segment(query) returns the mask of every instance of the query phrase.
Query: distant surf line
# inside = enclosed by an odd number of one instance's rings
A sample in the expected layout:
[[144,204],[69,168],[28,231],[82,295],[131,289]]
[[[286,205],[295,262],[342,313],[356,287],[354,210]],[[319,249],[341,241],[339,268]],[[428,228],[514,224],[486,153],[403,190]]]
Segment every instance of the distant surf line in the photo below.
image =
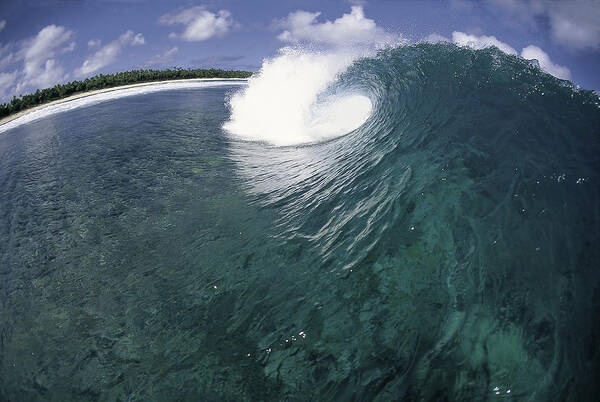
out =
[[4,132],[21,125],[41,119],[45,117],[77,108],[88,106],[105,101],[134,95],[171,90],[191,88],[201,88],[225,85],[244,85],[248,80],[244,78],[194,78],[196,79],[173,80],[139,83],[84,92],[27,109],[6,117],[0,120],[0,133]]

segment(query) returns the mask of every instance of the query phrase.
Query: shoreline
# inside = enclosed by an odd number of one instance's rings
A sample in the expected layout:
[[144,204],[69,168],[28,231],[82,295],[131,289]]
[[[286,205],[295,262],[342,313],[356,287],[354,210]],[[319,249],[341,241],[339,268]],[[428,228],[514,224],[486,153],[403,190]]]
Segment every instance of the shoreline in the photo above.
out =
[[155,81],[138,83],[106,88],[83,92],[69,96],[65,98],[59,99],[23,110],[11,115],[0,119],[0,126],[33,112],[51,106],[98,94],[136,87],[149,86],[160,84],[183,82],[193,82],[216,81],[246,81],[248,78],[194,78],[192,79],[181,79],[173,80]]

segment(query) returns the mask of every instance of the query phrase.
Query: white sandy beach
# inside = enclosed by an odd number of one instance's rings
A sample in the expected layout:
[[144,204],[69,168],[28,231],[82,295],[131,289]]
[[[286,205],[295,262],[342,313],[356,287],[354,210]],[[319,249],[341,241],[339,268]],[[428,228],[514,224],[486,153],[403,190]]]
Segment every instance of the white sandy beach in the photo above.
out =
[[[170,80],[152,82],[148,82],[126,85],[90,91],[77,94],[23,110],[15,114],[6,117],[0,120],[0,131],[7,128],[7,123],[12,122],[23,117],[39,111],[79,99],[91,97],[97,95],[126,90],[134,88],[152,87],[162,86],[160,90],[168,90],[173,86],[169,84],[179,84],[178,87],[183,87],[197,83],[205,83],[219,81],[245,81],[248,79],[242,78],[203,78],[199,79],[192,79]],[[130,95],[136,94],[132,92]]]

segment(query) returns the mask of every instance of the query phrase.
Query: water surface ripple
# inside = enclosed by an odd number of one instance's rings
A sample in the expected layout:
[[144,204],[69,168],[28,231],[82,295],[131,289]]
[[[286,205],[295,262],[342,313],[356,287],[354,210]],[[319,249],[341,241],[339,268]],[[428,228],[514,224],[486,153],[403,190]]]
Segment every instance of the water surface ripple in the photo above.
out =
[[600,240],[600,111],[598,97],[546,74],[527,62],[494,50],[474,51],[443,44],[425,44],[388,50],[353,64],[329,90],[355,92],[370,99],[374,109],[364,125],[347,135],[320,143],[285,147],[241,140],[221,129],[230,113],[223,101],[231,96],[232,86],[177,90],[117,99],[51,116],[10,129],[0,136],[0,400],[464,400],[592,401],[599,390],[596,376],[600,369]]

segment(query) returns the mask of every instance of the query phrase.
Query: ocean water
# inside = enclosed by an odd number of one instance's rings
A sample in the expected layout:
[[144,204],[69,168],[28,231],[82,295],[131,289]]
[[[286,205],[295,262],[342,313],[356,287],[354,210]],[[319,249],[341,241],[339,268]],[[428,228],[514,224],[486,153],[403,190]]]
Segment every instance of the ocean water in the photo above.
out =
[[546,74],[530,63],[492,49],[474,51],[444,44],[422,44],[381,51],[377,56],[351,61],[308,85],[272,93],[268,72],[248,84],[176,89],[111,99],[16,125],[0,134],[0,400],[255,401],[373,400],[442,401],[594,401],[600,391],[600,104],[598,96]]

